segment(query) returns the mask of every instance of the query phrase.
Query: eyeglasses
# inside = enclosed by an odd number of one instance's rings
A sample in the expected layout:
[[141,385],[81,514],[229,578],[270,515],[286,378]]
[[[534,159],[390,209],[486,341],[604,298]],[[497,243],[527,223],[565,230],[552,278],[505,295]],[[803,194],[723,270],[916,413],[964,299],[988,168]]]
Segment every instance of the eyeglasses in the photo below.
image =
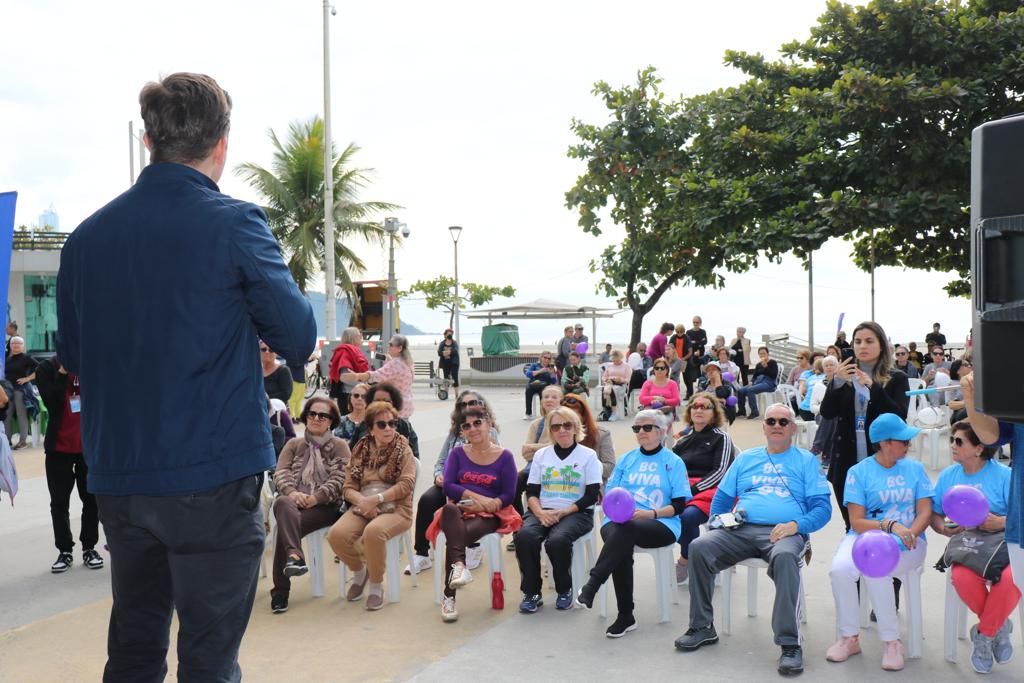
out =
[[580,404],[580,401],[575,397],[569,396],[571,397],[566,397],[562,399],[561,403],[565,406],[576,406]]
[[366,395],[365,393],[352,393],[350,396],[351,399],[365,399]]
[[471,400],[458,401],[455,406],[460,409],[466,407],[480,406],[484,405],[482,401],[477,399],[469,399]]
[[778,425],[782,427],[786,427],[792,422],[787,418],[777,418],[770,417],[765,419],[764,423],[771,427]]
[[329,421],[332,419],[332,415],[330,413],[326,413],[315,411],[307,411],[307,419]]
[[461,431],[465,432],[470,430],[472,428],[478,428],[482,426],[483,420],[479,418],[475,419],[470,422],[462,423],[460,426]]
[[387,421],[379,420],[375,422],[375,426],[380,430],[391,429],[396,429],[398,424],[398,420],[391,420]]
[[272,350],[270,348],[261,346],[259,350],[260,350],[261,353],[268,353]]
[[668,371],[668,367],[663,365],[657,365],[653,367],[655,371]]
[[894,354],[898,357],[902,356],[906,356],[909,354],[906,352],[897,352]]
[[931,354],[931,355],[936,356],[942,356],[945,354],[941,351],[933,351]]
[[561,423],[550,423],[550,429],[552,432],[561,431],[572,431],[574,425],[570,422],[565,422]]
[[650,432],[655,429],[659,429],[656,425],[652,424],[645,424],[641,425],[632,425],[631,429],[636,435],[642,430],[645,432]]
[[962,447],[969,442],[967,442],[963,438],[958,436],[953,436],[955,437],[950,437],[950,444],[958,447]]
[[695,403],[690,405],[691,410],[712,410],[713,408],[711,405],[703,403]]

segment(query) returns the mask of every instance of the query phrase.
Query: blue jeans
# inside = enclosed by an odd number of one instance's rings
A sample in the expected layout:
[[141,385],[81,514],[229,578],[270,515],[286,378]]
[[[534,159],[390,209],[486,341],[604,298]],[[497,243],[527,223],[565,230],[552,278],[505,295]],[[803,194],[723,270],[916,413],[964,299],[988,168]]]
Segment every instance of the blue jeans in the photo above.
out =
[[681,550],[681,557],[688,559],[690,543],[698,537],[700,532],[700,525],[708,521],[708,517],[701,509],[694,505],[688,505],[680,516],[682,526],[682,530],[679,542]]
[[738,397],[741,402],[745,397],[749,406],[749,415],[754,416],[758,415],[756,399],[756,394],[776,391],[776,381],[761,375],[754,383],[748,386],[740,388],[737,392]]

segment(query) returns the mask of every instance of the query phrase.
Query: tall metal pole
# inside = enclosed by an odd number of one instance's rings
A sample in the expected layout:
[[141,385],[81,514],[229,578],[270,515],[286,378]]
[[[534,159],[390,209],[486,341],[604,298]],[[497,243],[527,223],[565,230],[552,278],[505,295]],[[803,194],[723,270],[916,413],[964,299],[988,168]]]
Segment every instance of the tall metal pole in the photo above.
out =
[[140,175],[146,164],[146,150],[144,141],[145,131],[143,128],[139,133],[138,138],[138,145],[139,163]]
[[129,151],[130,173],[130,185],[134,185],[135,180],[134,157],[134,149],[135,139],[133,129],[133,122],[129,121],[128,125],[129,139]]
[[813,319],[814,315],[813,292],[813,270],[812,253],[809,252],[807,261],[808,271],[808,318],[809,333],[808,343],[809,347],[813,352],[814,346],[814,324]]
[[323,41],[324,75],[324,230],[325,314],[325,338],[332,341],[336,338],[335,255],[335,236],[333,216],[333,170],[330,104],[329,25],[329,14],[332,10],[329,0],[323,0]]
[[458,264],[458,240],[454,241],[454,277],[455,281],[454,322],[455,340],[457,345],[461,350],[460,325],[460,298],[459,287]]
[[871,270],[870,275],[871,316],[871,320],[876,321],[875,312],[875,254],[874,229],[872,229],[870,248],[870,266]]
[[[396,284],[394,261],[394,231],[389,234],[389,264],[387,298],[387,319],[385,329],[385,337],[381,340],[387,343],[395,333],[395,307],[397,283]],[[397,219],[389,219],[388,220],[394,221]]]

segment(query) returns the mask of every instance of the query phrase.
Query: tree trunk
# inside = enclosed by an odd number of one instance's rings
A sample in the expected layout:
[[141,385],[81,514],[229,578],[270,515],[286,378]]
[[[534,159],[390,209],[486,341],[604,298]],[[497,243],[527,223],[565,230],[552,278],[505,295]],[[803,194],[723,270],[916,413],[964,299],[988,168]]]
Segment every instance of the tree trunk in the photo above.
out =
[[631,335],[629,345],[631,349],[635,350],[637,345],[641,340],[642,322],[647,311],[640,307],[631,307],[633,313],[631,325]]

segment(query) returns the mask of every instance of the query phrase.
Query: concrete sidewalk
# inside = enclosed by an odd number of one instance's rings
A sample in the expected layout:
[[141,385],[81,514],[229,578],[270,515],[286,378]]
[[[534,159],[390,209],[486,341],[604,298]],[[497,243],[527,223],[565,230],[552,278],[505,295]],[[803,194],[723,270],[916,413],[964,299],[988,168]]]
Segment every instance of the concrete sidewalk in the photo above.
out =
[[[505,552],[505,610],[491,610],[486,566],[476,573],[477,582],[459,592],[460,621],[444,625],[433,601],[433,572],[421,573],[417,589],[403,576],[402,601],[375,613],[339,599],[336,565],[327,567],[325,598],[311,599],[309,578],[295,579],[288,613],[274,616],[269,610],[269,579],[262,579],[241,653],[245,681],[435,681],[455,679],[573,681],[596,680],[773,680],[779,650],[772,643],[770,616],[774,589],[763,573],[759,580],[758,617],[747,618],[745,568],[734,579],[733,634],[695,653],[677,653],[671,642],[686,629],[689,597],[685,588],[679,589],[679,604],[673,607],[671,623],[657,624],[651,560],[638,556],[635,569],[638,630],[616,641],[603,637],[608,621],[600,619],[596,609],[558,612],[548,604],[535,616],[517,613],[519,576],[513,553]],[[0,508],[0,541],[5,549],[0,564],[0,681],[93,681],[101,679],[110,602],[108,569],[91,572],[78,564],[62,576],[48,573],[54,555],[41,451],[22,450],[17,456],[23,484],[15,508]],[[834,609],[828,574],[830,559],[844,532],[838,511],[827,528],[813,537],[814,557],[805,573],[808,601],[805,652],[806,680],[859,681],[880,676],[881,647],[871,629],[861,633],[864,654],[840,665],[824,662],[824,651],[835,639]],[[945,577],[931,569],[945,542],[932,534],[923,582],[924,658],[908,661],[905,671],[894,676],[910,681],[958,681],[976,676],[968,663],[969,645],[961,641],[958,665],[943,661],[942,641]],[[448,427],[453,401],[441,402],[425,388],[417,387],[414,425],[419,435],[424,472],[430,472]],[[499,415],[502,443],[517,455],[526,430],[520,389],[492,387],[483,391]],[[732,429],[733,438],[744,448],[761,443],[760,422],[741,420]],[[1024,681],[1024,654],[996,669],[986,680]],[[636,444],[626,422],[608,424],[620,456]],[[417,495],[431,483],[424,475],[417,484]],[[169,680],[174,680],[173,632]],[[1023,651],[1017,631],[1014,644]]]

